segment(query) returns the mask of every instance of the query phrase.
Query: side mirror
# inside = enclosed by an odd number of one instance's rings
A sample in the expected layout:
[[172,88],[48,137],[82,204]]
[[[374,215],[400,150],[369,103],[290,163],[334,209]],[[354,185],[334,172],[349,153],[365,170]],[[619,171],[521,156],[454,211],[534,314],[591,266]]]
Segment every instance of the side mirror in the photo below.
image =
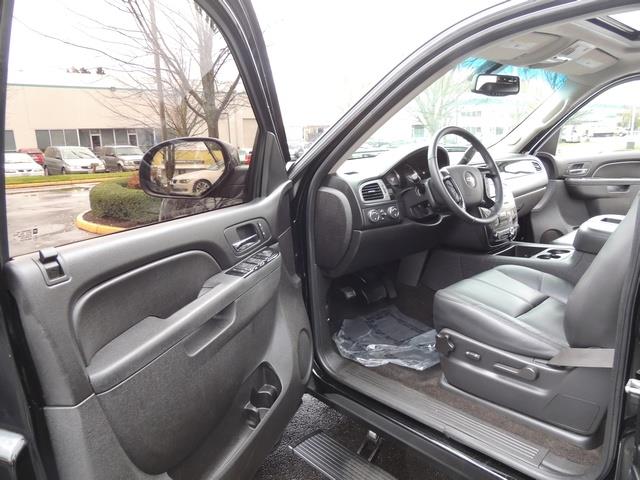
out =
[[139,170],[140,185],[147,194],[158,197],[169,198],[200,198],[211,196],[223,185],[225,180],[240,163],[237,151],[233,146],[216,139],[201,137],[190,137],[169,140],[158,144],[152,147],[144,154]]
[[520,80],[519,76],[488,74],[480,74],[476,76],[474,87],[472,90],[473,93],[477,93],[488,96],[506,96],[518,94],[520,89]]

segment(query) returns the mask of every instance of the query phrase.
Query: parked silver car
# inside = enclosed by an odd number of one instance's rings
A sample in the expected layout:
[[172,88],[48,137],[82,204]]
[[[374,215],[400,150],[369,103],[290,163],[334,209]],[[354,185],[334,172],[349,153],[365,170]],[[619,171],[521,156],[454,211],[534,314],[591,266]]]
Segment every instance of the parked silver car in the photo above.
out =
[[46,175],[76,173],[96,173],[105,172],[105,163],[100,159],[88,148],[79,146],[51,146],[46,148],[44,154],[45,158],[44,167]]
[[143,156],[143,153],[139,146],[131,145],[117,145],[115,146],[104,146],[97,154],[104,162],[107,171],[133,171],[138,169]]

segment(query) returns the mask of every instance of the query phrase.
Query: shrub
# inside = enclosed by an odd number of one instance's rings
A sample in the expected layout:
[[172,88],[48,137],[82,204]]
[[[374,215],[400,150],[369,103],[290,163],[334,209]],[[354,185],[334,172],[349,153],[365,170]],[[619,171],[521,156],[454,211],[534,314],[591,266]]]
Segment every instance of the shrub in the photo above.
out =
[[149,223],[158,221],[159,210],[160,206],[160,199],[148,196],[143,190],[127,188],[129,178],[124,178],[116,180],[103,182],[93,187],[90,193],[90,203],[93,214],[100,217],[107,217],[125,221],[132,221],[141,224]]
[[139,176],[139,174],[136,170],[131,176],[128,181],[127,186],[130,189],[136,189],[140,190],[141,188]]

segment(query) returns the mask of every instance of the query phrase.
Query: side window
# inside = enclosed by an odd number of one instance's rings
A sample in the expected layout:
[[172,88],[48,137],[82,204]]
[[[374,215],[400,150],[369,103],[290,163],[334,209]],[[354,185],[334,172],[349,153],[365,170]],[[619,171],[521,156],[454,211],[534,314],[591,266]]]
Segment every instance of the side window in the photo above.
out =
[[640,81],[636,80],[615,86],[605,91],[593,99],[570,117],[560,129],[559,141],[556,154],[560,158],[571,158],[591,155],[601,153],[611,153],[627,151],[640,150],[640,108],[637,99],[640,94]]
[[[127,1],[91,0],[76,3],[61,16],[49,2],[39,0],[36,14],[30,2],[16,2],[12,32],[6,114],[5,149],[28,151],[33,163],[27,168],[13,169],[5,163],[10,255],[17,255],[184,216],[236,205],[247,201],[246,188],[252,150],[258,127],[234,60],[222,35],[209,16],[192,0]],[[138,171],[143,154],[155,144],[178,137],[214,137],[232,146],[232,162],[196,151],[177,155],[171,169],[162,172],[164,181],[197,198],[174,201],[148,196],[140,187]],[[234,188],[218,188],[220,182],[233,182]],[[55,13],[56,22],[48,21],[48,11]],[[233,169],[233,175],[221,174]]]

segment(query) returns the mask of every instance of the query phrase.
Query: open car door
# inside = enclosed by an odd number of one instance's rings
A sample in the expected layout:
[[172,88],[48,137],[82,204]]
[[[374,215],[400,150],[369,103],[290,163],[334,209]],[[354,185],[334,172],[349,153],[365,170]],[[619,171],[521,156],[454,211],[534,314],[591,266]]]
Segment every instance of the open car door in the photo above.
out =
[[[21,382],[15,384],[17,399],[22,388],[30,409],[15,407],[24,414],[24,422],[12,425],[4,420],[3,440],[9,439],[16,455],[1,460],[0,469],[12,470],[18,457],[30,459],[39,477],[71,479],[162,478],[250,478],[278,439],[297,408],[311,371],[312,351],[308,318],[295,269],[290,216],[291,184],[285,173],[286,143],[261,33],[249,2],[199,1],[198,12],[208,15],[230,48],[258,126],[251,164],[234,172],[242,191],[234,205],[188,212],[177,218],[64,245],[47,246],[15,257],[6,243],[10,235],[3,191],[2,312],[12,352],[3,351],[1,370],[7,377],[19,370]],[[2,59],[7,62],[11,1],[2,3]],[[7,90],[7,63],[2,64],[1,86]],[[26,439],[26,448],[21,451],[14,432]]]

